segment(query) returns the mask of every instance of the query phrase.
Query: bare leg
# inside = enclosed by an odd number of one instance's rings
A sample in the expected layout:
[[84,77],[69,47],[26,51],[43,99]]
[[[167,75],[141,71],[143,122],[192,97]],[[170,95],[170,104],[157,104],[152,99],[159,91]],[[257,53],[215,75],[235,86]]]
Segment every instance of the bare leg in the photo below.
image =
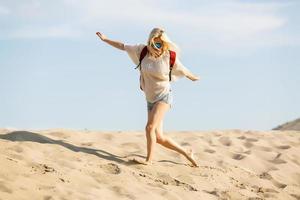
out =
[[146,162],[147,162],[151,163],[153,158],[154,150],[156,142],[156,137],[155,130],[159,123],[163,118],[166,112],[170,108],[169,104],[162,102],[157,102],[153,107],[150,113],[148,113],[148,121],[146,127],[147,148],[147,155]]
[[175,151],[183,155],[191,162],[193,166],[197,167],[198,166],[193,156],[193,152],[190,150],[186,150],[176,143],[175,141],[168,137],[164,136],[163,131],[163,121],[164,120],[160,121],[159,125],[156,129],[156,135],[157,143],[158,143],[165,147]]

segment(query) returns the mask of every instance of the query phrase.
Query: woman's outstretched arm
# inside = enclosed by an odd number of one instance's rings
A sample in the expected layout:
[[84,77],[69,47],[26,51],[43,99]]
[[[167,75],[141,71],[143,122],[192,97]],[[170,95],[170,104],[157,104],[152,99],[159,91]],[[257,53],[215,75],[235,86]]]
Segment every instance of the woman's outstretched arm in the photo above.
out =
[[100,39],[105,42],[116,48],[120,49],[121,50],[125,50],[124,48],[124,44],[120,42],[116,41],[110,40],[103,34],[99,32],[96,32],[96,35],[99,36]]

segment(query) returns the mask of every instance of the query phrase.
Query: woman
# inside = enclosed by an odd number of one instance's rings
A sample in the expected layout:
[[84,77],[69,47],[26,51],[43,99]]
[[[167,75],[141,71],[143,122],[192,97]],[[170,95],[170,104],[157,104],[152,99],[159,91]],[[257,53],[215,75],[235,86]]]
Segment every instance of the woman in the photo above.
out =
[[[174,81],[182,77],[186,77],[193,81],[200,79],[193,74],[186,68],[181,63],[178,58],[178,48],[167,36],[164,30],[160,28],[154,28],[151,32],[148,39],[147,45],[141,44],[130,45],[108,39],[105,35],[99,32],[96,33],[100,39],[114,47],[127,52],[129,56],[136,65],[140,64],[140,85],[141,89],[144,91],[147,103],[148,119],[146,127],[147,149],[147,156],[146,161],[141,162],[144,164],[152,164],[153,155],[156,142],[165,147],[178,152],[186,157],[191,162],[193,167],[197,167],[198,166],[193,156],[192,150],[185,150],[170,138],[163,135],[163,119],[166,112],[171,108],[172,102],[172,96],[170,82],[170,77],[172,81]],[[170,71],[170,55],[169,50],[177,53],[171,73]],[[147,53],[141,63],[139,61],[141,53],[145,46],[147,46]]]

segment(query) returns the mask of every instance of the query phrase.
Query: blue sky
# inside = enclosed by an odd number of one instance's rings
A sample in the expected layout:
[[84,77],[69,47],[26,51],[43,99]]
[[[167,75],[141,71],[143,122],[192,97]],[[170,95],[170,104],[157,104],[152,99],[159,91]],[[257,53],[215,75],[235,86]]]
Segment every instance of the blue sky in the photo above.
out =
[[175,0],[126,0],[122,1],[82,0],[55,0],[51,1],[23,0],[0,1],[0,127],[8,127],[37,129],[60,128],[104,130],[144,130],[147,118],[146,103],[143,93],[139,89],[138,81],[139,75],[126,52],[115,49],[100,41],[95,34],[96,30],[102,32],[111,39],[133,44],[146,42],[149,33],[153,27],[163,27],[171,38],[181,49],[180,59],[186,67],[202,78],[196,83],[185,78],[173,83],[174,102],[173,107],[166,115],[164,122],[164,130],[214,130],[225,129],[268,130],[280,124],[300,117],[300,94],[299,90],[300,80],[300,13],[300,2],[289,0],[281,1],[263,0],[259,1],[241,0],[214,1],[202,0],[183,1]]

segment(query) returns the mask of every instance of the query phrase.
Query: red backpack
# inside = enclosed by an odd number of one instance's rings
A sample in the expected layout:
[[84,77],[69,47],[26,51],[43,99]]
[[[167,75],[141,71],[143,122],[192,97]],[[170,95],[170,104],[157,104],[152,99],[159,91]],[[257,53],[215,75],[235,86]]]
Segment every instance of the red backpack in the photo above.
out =
[[[175,62],[176,56],[176,52],[169,50],[170,57],[170,61],[169,62],[170,65],[169,70],[170,68],[169,75],[169,81],[171,81],[171,73],[173,66]],[[148,51],[147,46],[146,46],[142,49],[139,60],[139,64],[135,67],[135,69],[140,68],[141,71],[141,63],[144,57],[147,55]],[[141,86],[141,74],[140,77],[140,89],[143,90]]]

